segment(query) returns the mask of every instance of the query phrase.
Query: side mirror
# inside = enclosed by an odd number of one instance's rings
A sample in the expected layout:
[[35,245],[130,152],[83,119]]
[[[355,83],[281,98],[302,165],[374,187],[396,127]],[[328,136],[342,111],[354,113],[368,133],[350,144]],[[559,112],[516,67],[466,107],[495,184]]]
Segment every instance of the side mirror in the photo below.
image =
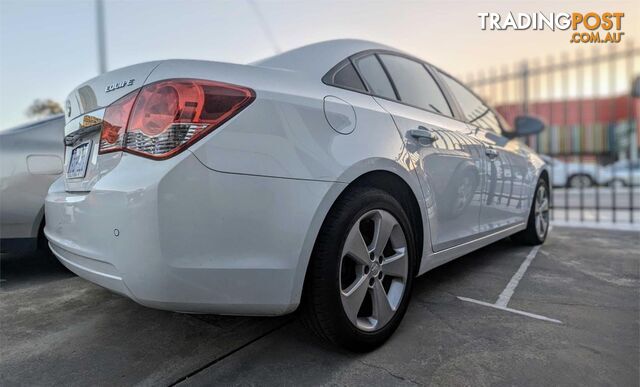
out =
[[511,137],[523,137],[537,134],[541,132],[545,129],[545,125],[541,119],[531,116],[518,116],[515,120],[515,129]]

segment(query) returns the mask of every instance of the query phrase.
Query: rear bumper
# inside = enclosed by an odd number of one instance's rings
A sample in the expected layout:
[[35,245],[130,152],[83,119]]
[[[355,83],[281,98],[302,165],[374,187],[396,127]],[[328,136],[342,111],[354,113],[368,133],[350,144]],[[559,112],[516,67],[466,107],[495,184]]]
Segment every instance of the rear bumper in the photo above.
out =
[[45,208],[47,222],[45,232],[53,252],[67,268],[86,279],[150,307],[185,312],[254,315],[274,315],[287,313],[297,308],[309,254],[317,229],[316,211],[333,183],[229,174],[212,171],[201,164],[191,152],[185,152],[169,160],[155,161],[124,154],[121,163],[97,182],[89,193],[70,193],[65,191],[62,179],[53,184],[46,199]]

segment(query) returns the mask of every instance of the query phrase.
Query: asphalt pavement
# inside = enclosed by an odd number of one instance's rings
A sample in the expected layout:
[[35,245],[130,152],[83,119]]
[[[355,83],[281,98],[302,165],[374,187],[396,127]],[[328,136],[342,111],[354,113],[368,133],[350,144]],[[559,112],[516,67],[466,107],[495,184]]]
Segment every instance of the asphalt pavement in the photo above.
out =
[[331,346],[313,337],[300,325],[295,315],[276,318],[229,317],[179,314],[148,309],[72,275],[49,256],[34,254],[2,254],[0,264],[0,385],[296,385],[599,385],[634,386],[639,385],[639,347],[640,233],[632,232],[554,228],[548,241],[538,250],[503,240],[430,272],[417,279],[408,313],[395,335],[382,348],[367,354],[353,354]]

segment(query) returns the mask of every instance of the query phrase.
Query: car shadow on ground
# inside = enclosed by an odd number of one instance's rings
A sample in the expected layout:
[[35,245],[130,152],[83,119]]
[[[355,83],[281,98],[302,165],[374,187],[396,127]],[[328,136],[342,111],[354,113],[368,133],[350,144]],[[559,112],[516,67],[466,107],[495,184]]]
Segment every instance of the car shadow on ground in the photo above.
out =
[[64,267],[51,252],[38,250],[19,250],[15,251],[5,252],[0,253],[0,289],[7,291],[43,284],[45,283],[75,276],[75,275]]
[[188,386],[225,385],[456,385],[637,385],[638,341],[637,305],[638,265],[633,238],[637,241],[638,234],[557,230],[545,244],[520,283],[510,305],[515,308],[560,319],[563,323],[559,324],[460,301],[457,296],[469,297],[493,304],[533,249],[504,239],[426,273],[415,281],[411,303],[400,327],[384,346],[368,353],[351,353],[329,345],[311,334],[295,318],[282,328],[251,342],[249,346],[215,361],[179,381]]
[[637,283],[637,261],[621,253],[633,248],[637,234],[557,231],[545,244],[517,291],[513,306],[565,321],[564,326],[459,301],[457,295],[493,303],[532,249],[507,240],[500,241],[441,266],[416,279],[407,315],[396,333],[383,347],[366,354],[349,353],[318,339],[300,324],[296,314],[277,318],[237,317],[210,315],[187,315],[146,308],[74,276],[49,255],[1,255],[2,288],[12,286],[1,295],[2,337],[0,376],[1,385],[22,384],[80,385],[95,384],[172,384],[178,382],[194,385],[282,384],[295,385],[372,385],[427,384],[485,385],[495,383],[529,385],[591,380],[591,385],[630,381],[638,342],[630,332],[637,332],[637,309],[631,307],[630,285],[622,288],[600,280],[627,276]]
[[[214,383],[222,385],[254,384],[261,380],[268,384],[291,383],[295,385],[371,385],[378,386],[422,384],[412,379],[411,365],[404,373],[393,369],[402,358],[408,364],[422,358],[421,362],[429,362],[429,367],[422,366],[424,372],[433,372],[432,366],[438,364],[437,356],[447,345],[461,345],[463,340],[456,328],[452,328],[447,320],[438,314],[441,308],[461,308],[460,317],[463,321],[470,310],[460,304],[456,297],[460,291],[474,292],[474,286],[489,297],[493,292],[497,295],[517,269],[531,247],[519,245],[507,239],[485,247],[432,270],[416,279],[407,315],[394,336],[382,347],[370,353],[353,353],[332,345],[310,333],[295,315],[281,328],[265,337],[252,341],[251,348],[238,351],[228,358],[217,359],[185,378],[179,380],[182,384],[202,386]],[[294,375],[287,369],[305,370]]]
[[[40,252],[2,254],[0,264],[4,310],[16,312],[3,318],[4,363],[1,367],[5,376],[13,375],[9,382],[27,382],[36,384],[53,381],[60,384],[69,384],[69,376],[77,373],[76,367],[79,360],[90,372],[77,375],[83,382],[100,384],[108,380],[114,372],[122,376],[121,382],[127,384],[153,381],[161,384],[174,383],[214,365],[248,346],[253,347],[275,335],[285,335],[288,340],[304,352],[350,358],[354,356],[316,338],[301,326],[296,314],[277,318],[238,317],[211,315],[187,315],[150,309],[79,278],[62,266],[53,255]],[[434,289],[446,287],[448,283],[461,281],[472,271],[487,263],[486,259],[502,259],[491,254],[491,250],[514,248],[510,242],[506,241],[488,247],[429,272],[415,281],[414,296],[410,309],[415,308],[430,293],[441,294]],[[62,334],[70,345],[55,345],[49,340]],[[146,361],[136,357],[141,349],[146,349]],[[39,343],[44,346],[41,350],[28,350]],[[26,372],[25,364],[32,364],[30,371]],[[24,348],[24,341],[32,343]],[[31,332],[26,338],[23,332]]]

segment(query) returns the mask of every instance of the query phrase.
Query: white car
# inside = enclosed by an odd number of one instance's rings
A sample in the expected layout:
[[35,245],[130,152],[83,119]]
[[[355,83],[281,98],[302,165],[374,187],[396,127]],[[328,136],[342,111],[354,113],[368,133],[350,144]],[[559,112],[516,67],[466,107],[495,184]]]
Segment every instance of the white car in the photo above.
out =
[[612,164],[604,167],[603,167],[599,177],[601,185],[615,185],[621,187],[636,186],[640,185],[640,161],[636,160],[620,160]]
[[0,131],[0,243],[3,251],[30,249],[37,247],[47,249],[47,241],[43,234],[44,222],[44,200],[50,185],[62,174],[64,145],[61,139],[64,130],[65,120],[61,114],[40,121]]
[[458,81],[422,60],[385,46],[364,41],[344,40],[312,44],[247,65],[191,60],[170,60],[139,64],[106,73],[79,86],[68,97],[65,176],[53,184],[46,199],[46,232],[51,248],[61,262],[78,275],[150,307],[182,312],[242,315],[283,315],[301,308],[304,321],[321,336],[353,350],[367,350],[382,344],[399,325],[409,302],[413,278],[462,255],[509,236],[530,244],[541,244],[547,236],[549,183],[546,164],[531,150],[513,137],[540,132],[544,125],[536,118],[518,117],[515,130],[501,127],[498,115]]
[[592,187],[600,183],[602,177],[598,175],[602,174],[603,168],[591,163],[566,162],[546,155],[540,155],[551,167],[551,178],[553,187],[584,188]]

